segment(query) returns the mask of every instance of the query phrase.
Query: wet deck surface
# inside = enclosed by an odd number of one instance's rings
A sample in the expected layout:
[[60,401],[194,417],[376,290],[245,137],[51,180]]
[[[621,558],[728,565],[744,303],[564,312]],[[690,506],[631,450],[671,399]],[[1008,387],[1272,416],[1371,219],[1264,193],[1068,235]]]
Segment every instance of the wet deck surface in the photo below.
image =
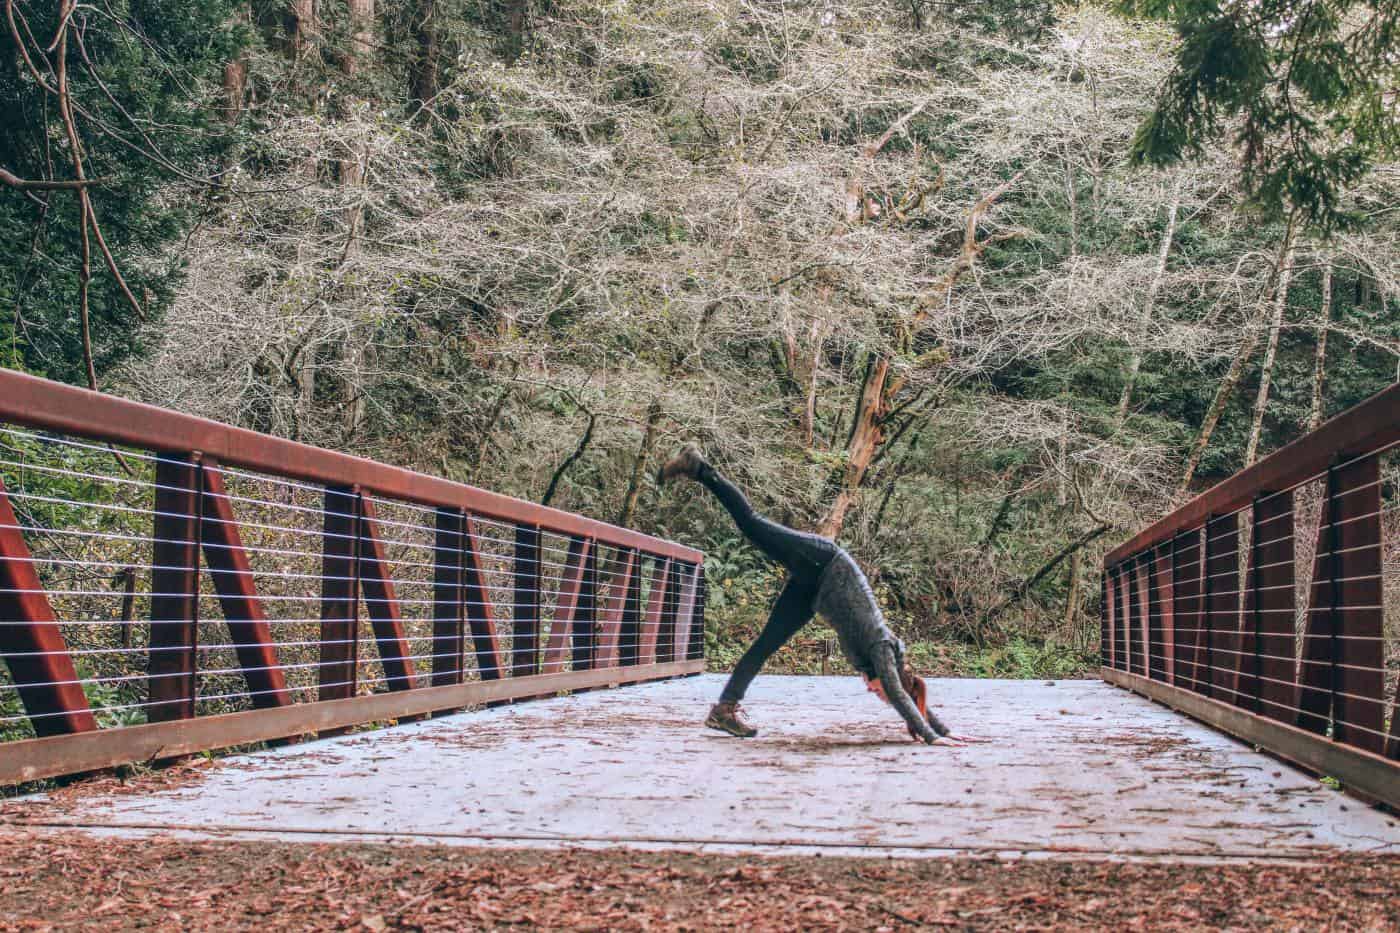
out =
[[[127,795],[83,798],[56,815],[36,801],[34,821],[132,835],[171,831],[206,836],[324,841],[343,839],[482,845],[681,847],[687,850],[922,856],[977,854],[1074,857],[1309,858],[1337,851],[1400,853],[1396,820],[1180,715],[1099,681],[931,680],[930,696],[952,726],[995,741],[962,749],[930,748],[910,742],[898,718],[851,677],[760,677],[745,706],[761,731],[756,739],[740,741],[698,726],[723,681],[711,675],[486,710],[225,760],[189,786]],[[23,803],[8,818],[25,820]]]

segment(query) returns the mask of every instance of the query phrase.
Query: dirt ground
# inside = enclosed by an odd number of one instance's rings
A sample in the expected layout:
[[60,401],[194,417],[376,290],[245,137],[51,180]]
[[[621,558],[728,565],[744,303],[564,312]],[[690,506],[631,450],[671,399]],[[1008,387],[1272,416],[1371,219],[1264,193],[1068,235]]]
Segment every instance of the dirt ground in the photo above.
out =
[[0,832],[0,929],[321,930],[426,930],[512,927],[563,929],[827,929],[894,930],[927,927],[966,929],[1276,928],[1294,930],[1400,930],[1400,859],[1347,858],[1300,866],[1119,864],[1101,862],[727,857],[668,853],[475,849],[370,845],[96,839],[88,836],[39,834],[13,827]]

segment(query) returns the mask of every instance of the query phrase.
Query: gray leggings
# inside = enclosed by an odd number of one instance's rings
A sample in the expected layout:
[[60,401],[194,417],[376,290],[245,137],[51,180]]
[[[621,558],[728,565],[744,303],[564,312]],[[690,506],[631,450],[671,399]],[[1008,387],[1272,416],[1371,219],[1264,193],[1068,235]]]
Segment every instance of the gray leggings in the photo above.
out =
[[774,606],[765,627],[737,664],[721,695],[721,702],[738,702],[766,661],[812,619],[821,574],[837,553],[837,546],[827,539],[788,528],[757,513],[742,492],[709,465],[703,464],[697,478],[724,506],[746,538],[766,556],[789,570],[789,578]]

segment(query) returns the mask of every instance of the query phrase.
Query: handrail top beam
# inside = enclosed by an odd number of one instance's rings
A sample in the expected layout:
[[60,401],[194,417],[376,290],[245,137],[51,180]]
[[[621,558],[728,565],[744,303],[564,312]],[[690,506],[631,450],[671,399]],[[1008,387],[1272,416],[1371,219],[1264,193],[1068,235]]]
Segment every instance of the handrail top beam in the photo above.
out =
[[427,506],[459,508],[471,514],[539,528],[557,534],[593,538],[606,543],[694,563],[703,559],[701,552],[676,543],[578,515],[457,482],[155,406],[0,368],[0,421],[164,453],[201,452],[215,456],[224,464],[323,485],[358,485],[366,492]]

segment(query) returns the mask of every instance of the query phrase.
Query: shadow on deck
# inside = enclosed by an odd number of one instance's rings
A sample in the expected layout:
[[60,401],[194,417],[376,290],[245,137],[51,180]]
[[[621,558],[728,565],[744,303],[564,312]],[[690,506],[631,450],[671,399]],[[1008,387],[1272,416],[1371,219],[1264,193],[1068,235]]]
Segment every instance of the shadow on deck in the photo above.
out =
[[1338,852],[1400,853],[1397,820],[1200,724],[1100,681],[931,680],[930,696],[951,726],[995,740],[963,749],[930,748],[910,742],[898,718],[851,677],[760,677],[745,704],[761,731],[755,740],[736,740],[699,727],[723,677],[708,675],[456,715],[396,728],[226,759],[194,784],[109,797],[81,796],[58,813],[37,798],[12,802],[6,815],[12,821],[127,835],[159,833],[245,839],[390,841],[483,846],[624,846],[695,851],[928,857],[969,854],[1068,858],[1307,859]]

